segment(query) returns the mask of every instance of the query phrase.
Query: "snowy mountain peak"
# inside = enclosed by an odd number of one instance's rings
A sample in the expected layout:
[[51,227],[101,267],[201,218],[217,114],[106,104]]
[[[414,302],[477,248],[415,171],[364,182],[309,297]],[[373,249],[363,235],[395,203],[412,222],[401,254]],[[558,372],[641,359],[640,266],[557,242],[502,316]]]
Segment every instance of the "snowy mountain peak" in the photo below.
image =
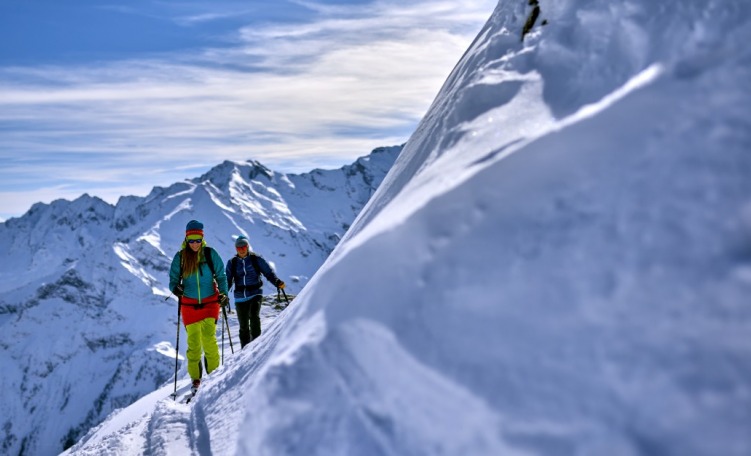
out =
[[50,203],[35,203],[21,218],[13,218],[7,221],[12,226],[17,223],[23,224],[34,223],[38,223],[43,219],[55,222],[51,224],[61,225],[76,222],[72,219],[86,217],[91,218],[104,217],[108,217],[111,213],[114,207],[101,199],[97,197],[92,197],[88,194],[84,194],[73,201],[61,199],[55,200]]
[[190,181],[199,184],[206,181],[210,182],[216,186],[221,186],[232,180],[233,173],[237,175],[242,179],[246,181],[257,180],[262,176],[269,180],[273,180],[274,172],[256,160],[249,160],[244,162],[226,161],[214,167],[206,173],[199,177]]

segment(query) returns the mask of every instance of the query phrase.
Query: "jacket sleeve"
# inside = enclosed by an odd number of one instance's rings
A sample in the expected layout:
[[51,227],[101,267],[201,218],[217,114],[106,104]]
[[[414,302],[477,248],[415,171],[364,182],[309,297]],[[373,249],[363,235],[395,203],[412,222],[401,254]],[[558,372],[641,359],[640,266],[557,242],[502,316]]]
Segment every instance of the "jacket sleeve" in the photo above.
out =
[[[219,289],[219,293],[228,294],[228,286],[227,277],[225,269],[220,267],[215,271],[217,284]],[[216,250],[211,248],[212,261],[214,265],[220,265],[224,263]]]
[[232,288],[234,279],[233,272],[231,269],[232,262],[231,258],[227,263],[225,270],[225,274],[227,279],[227,288],[228,290]]
[[263,275],[268,279],[271,284],[276,285],[279,280],[275,273],[271,267],[265,259],[261,256],[257,254],[258,264],[260,269]]
[[180,252],[178,252],[173,258],[170,268],[169,277],[169,289],[170,291],[174,289],[176,285],[178,285],[180,281]]

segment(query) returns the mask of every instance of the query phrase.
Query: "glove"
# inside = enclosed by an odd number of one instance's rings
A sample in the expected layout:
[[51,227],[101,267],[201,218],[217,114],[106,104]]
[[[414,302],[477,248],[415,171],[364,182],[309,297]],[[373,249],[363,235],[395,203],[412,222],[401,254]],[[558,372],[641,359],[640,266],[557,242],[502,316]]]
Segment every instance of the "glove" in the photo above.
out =
[[184,288],[182,284],[179,284],[175,286],[172,291],[174,295],[178,297],[182,297],[184,294]]
[[276,280],[275,286],[280,289],[284,289],[285,288],[285,284],[282,280],[278,279]]
[[229,305],[229,299],[226,294],[220,293],[219,296],[219,302],[222,307],[225,307]]

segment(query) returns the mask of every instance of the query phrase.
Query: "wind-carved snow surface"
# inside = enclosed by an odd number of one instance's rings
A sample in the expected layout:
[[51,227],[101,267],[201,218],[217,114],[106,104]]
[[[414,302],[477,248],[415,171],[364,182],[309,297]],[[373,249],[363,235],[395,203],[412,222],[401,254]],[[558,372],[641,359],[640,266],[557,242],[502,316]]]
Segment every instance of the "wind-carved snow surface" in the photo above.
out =
[[[160,387],[173,376],[177,321],[176,302],[168,290],[168,268],[183,239],[186,222],[194,218],[204,221],[208,245],[215,247],[225,261],[234,255],[234,238],[243,233],[250,238],[253,248],[272,263],[292,294],[299,291],[327,257],[392,165],[402,147],[377,148],[373,153],[337,170],[316,170],[299,176],[275,173],[257,162],[225,162],[200,178],[153,190],[146,198],[122,197],[115,207],[87,194],[72,202],[59,200],[49,205],[37,204],[26,215],[0,224],[0,233],[5,247],[0,264],[0,360],[4,372],[0,377],[0,398],[4,411],[0,420],[0,454],[56,455],[74,443],[116,409],[124,407]],[[184,355],[186,338],[182,331],[180,353]],[[265,293],[273,293],[275,289],[266,283]],[[150,441],[158,442],[155,429]]]
[[[110,422],[124,424],[89,434],[70,454],[129,453],[153,454],[564,455],[751,455],[751,110],[751,4],[744,0],[650,1],[539,1],[540,17],[522,42],[521,31],[534,6],[525,1],[502,1],[453,72],[381,186],[331,255],[293,303],[257,341],[208,378],[190,410],[177,410],[165,400],[111,416]],[[152,438],[172,431],[169,450]],[[132,421],[121,419],[123,413],[144,415]]]

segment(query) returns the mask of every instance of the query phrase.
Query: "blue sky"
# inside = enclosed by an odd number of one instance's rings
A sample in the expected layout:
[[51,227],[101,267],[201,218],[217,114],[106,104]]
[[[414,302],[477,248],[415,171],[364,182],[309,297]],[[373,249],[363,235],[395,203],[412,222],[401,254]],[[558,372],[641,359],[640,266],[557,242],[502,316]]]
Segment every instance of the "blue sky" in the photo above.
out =
[[88,192],[114,204],[121,195],[146,195],[153,187],[195,177],[224,160],[255,159],[280,172],[299,172],[340,166],[378,146],[405,143],[453,67],[492,12],[496,0],[252,1],[165,1],[133,0],[120,4],[87,0],[6,0],[0,3],[0,196],[0,220],[22,215],[33,203],[74,198]]

